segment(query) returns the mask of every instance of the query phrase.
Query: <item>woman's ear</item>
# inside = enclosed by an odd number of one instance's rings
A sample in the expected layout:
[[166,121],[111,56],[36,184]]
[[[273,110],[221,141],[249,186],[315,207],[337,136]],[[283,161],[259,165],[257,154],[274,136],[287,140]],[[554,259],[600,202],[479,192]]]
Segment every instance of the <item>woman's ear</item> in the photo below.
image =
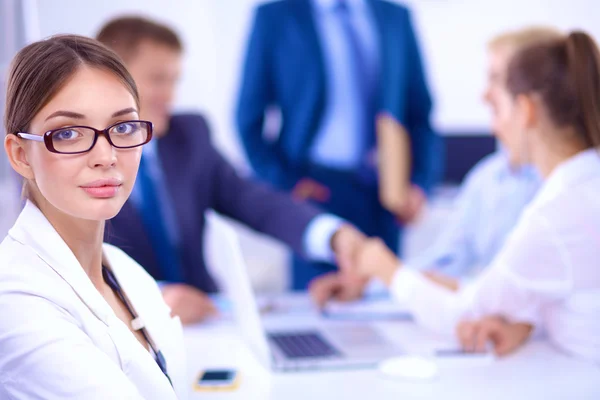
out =
[[529,129],[536,125],[539,117],[538,112],[536,100],[529,95],[525,95],[521,94],[516,97],[515,105],[517,109],[519,121],[524,129]]
[[34,176],[33,171],[27,159],[27,153],[22,139],[13,134],[8,134],[5,138],[4,145],[7,157],[13,169],[23,177],[29,180],[33,180]]

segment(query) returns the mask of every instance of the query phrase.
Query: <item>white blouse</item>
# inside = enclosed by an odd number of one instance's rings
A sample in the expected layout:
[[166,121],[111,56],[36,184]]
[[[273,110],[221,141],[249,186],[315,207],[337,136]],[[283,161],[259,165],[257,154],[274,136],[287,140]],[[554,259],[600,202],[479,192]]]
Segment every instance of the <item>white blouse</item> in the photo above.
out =
[[558,347],[571,354],[600,363],[600,155],[597,150],[591,149],[580,153],[558,166],[549,176],[538,194],[525,211],[500,252],[489,267],[471,283],[457,292],[452,292],[430,281],[418,272],[405,266],[398,271],[392,280],[391,291],[395,298],[409,308],[418,322],[431,329],[452,335],[460,319],[478,318],[487,315],[500,315],[514,322],[526,322],[545,330],[550,340]]
[[104,244],[104,262],[110,267],[145,329],[166,360],[168,374],[173,382],[173,387],[155,362],[154,357],[137,339],[119,318],[94,286],[69,248],[42,213],[29,201],[0,247],[0,398],[17,399],[149,399],[166,400],[186,397],[186,374],[182,327],[178,318],[172,318],[155,282],[138,264],[117,248]]

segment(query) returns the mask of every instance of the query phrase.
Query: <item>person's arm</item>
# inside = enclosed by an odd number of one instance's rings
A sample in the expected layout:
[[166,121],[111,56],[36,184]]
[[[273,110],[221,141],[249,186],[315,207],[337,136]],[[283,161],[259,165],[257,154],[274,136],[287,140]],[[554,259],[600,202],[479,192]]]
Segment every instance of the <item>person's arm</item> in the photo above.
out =
[[281,158],[274,147],[274,143],[267,142],[263,136],[264,117],[267,109],[276,100],[271,75],[271,40],[273,36],[269,21],[262,7],[259,7],[256,12],[247,47],[236,111],[236,121],[239,135],[249,161],[257,175],[268,182],[279,184],[285,180],[285,167]]
[[412,182],[421,187],[427,193],[441,176],[443,165],[443,152],[441,138],[433,131],[430,121],[430,116],[432,108],[432,101],[425,75],[423,63],[410,12],[406,9],[406,26],[405,30],[407,51],[406,52],[406,61],[408,70],[407,79],[408,86],[406,95],[407,113],[403,121],[404,127],[410,136],[412,153]]
[[392,116],[386,113],[377,116],[376,122],[377,134],[377,143],[379,178],[379,196],[380,202],[387,210],[396,215],[407,205],[409,199],[411,154],[410,149],[410,140],[408,134],[402,125]]
[[208,139],[202,145],[206,147],[203,151],[206,160],[205,167],[209,169],[211,193],[211,207],[216,211],[224,215],[239,221],[253,229],[282,241],[299,254],[307,256],[305,245],[305,233],[311,221],[323,214],[317,209],[301,201],[296,201],[288,194],[275,190],[268,185],[253,179],[241,177],[234,168],[212,145]]
[[352,268],[354,254],[360,242],[365,239],[364,235],[344,220],[331,214],[326,214],[304,202],[295,200],[288,194],[278,191],[263,183],[239,176],[234,168],[213,148],[211,152],[213,159],[211,163],[211,181],[213,182],[212,207],[215,211],[237,220],[257,231],[266,234],[283,242],[298,254],[314,261],[336,263],[342,268]]
[[380,242],[371,242],[362,253],[359,263],[366,275],[378,277],[388,285],[393,296],[411,311],[417,322],[430,329],[452,335],[461,319],[475,319],[490,315],[500,316],[512,323],[525,323],[535,326],[539,323],[540,309],[551,301],[555,301],[563,296],[570,284],[567,268],[562,262],[561,248],[555,239],[550,228],[541,217],[530,216],[528,221],[520,225],[510,238],[502,252],[489,267],[470,284],[455,293],[429,279],[421,273],[402,265]]
[[142,395],[118,366],[104,353],[98,349],[80,328],[75,320],[63,310],[40,297],[22,294],[3,294],[0,303],[2,318],[0,325],[0,385],[7,395],[1,398],[41,398],[102,400],[111,398],[143,400]]

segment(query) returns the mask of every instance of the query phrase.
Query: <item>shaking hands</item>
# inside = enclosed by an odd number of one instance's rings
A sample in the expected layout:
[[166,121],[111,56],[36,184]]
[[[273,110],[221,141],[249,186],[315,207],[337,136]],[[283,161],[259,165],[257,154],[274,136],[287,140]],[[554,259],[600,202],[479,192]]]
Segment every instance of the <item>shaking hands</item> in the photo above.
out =
[[367,284],[371,278],[381,279],[384,283],[389,284],[399,266],[399,261],[391,250],[387,248],[381,239],[375,238],[368,238],[355,228],[350,225],[343,225],[332,238],[332,248],[336,256],[336,261],[339,267],[340,271],[315,278],[311,283],[309,289],[311,296],[318,306],[322,306],[329,300],[334,299],[344,301],[354,300],[361,297]]
[[363,234],[351,226],[345,225],[336,233],[332,239],[332,247],[336,255],[338,265],[342,274],[350,275],[362,278],[366,280],[373,278],[380,278],[384,283],[389,284],[400,263],[396,256],[385,244],[380,238],[368,238]]

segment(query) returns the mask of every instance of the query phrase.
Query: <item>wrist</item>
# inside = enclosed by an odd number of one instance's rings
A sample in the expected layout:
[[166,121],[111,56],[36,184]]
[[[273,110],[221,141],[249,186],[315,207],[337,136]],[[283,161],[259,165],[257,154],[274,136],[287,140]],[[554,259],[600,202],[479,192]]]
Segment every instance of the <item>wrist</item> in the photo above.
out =
[[344,234],[344,232],[350,227],[346,224],[342,224],[331,236],[329,245],[332,251],[337,254],[339,250],[340,245],[339,244],[340,239]]
[[396,259],[393,263],[389,263],[383,264],[381,266],[378,270],[376,276],[379,280],[383,282],[388,288],[391,284],[396,274],[401,268],[401,264]]
[[340,227],[331,235],[329,243],[330,248],[334,254],[335,253],[337,252],[337,241],[339,237],[342,227]]

